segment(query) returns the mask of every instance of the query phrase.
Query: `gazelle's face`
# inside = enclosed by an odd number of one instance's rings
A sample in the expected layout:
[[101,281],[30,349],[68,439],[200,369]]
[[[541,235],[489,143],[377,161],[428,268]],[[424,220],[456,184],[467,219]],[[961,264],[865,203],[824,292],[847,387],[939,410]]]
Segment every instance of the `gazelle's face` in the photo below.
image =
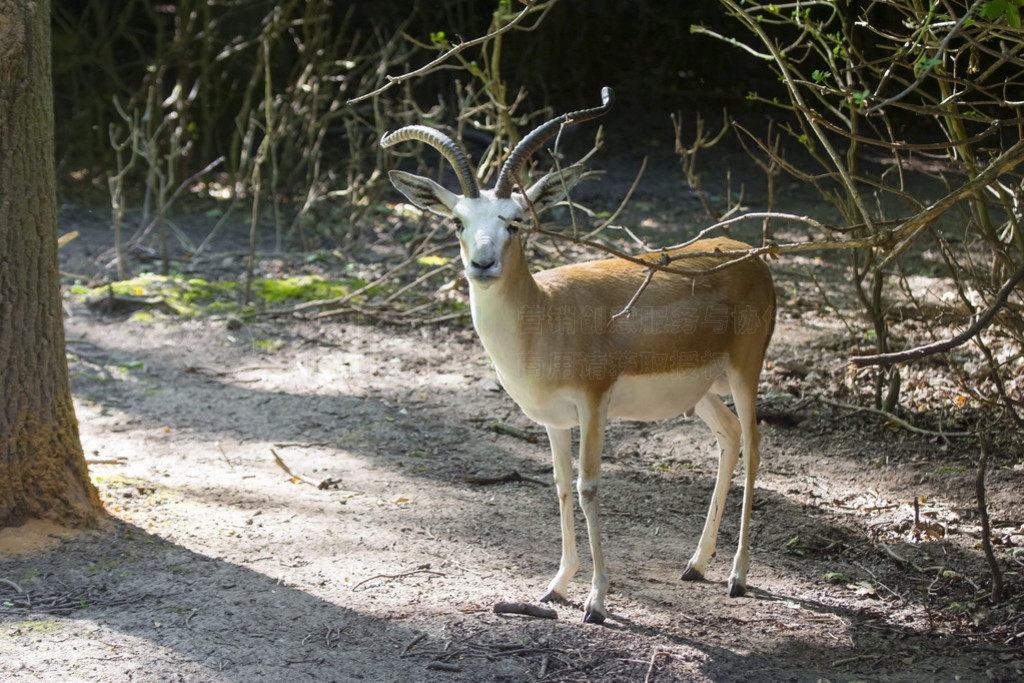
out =
[[517,234],[524,212],[521,195],[516,194],[511,198],[495,198],[492,191],[483,191],[479,198],[460,198],[451,209],[451,215],[460,243],[461,255],[467,277],[475,283],[486,287],[501,277],[512,240],[520,239]]
[[492,189],[479,192],[479,197],[467,197],[451,192],[430,179],[393,169],[389,174],[392,184],[418,207],[452,219],[459,237],[462,258],[467,276],[472,282],[485,287],[495,282],[504,272],[509,248],[518,237],[516,233],[524,217],[533,217],[565,198],[567,193],[582,178],[583,170],[580,165],[574,165],[542,177],[528,189],[525,196],[514,192],[510,198],[497,197]]

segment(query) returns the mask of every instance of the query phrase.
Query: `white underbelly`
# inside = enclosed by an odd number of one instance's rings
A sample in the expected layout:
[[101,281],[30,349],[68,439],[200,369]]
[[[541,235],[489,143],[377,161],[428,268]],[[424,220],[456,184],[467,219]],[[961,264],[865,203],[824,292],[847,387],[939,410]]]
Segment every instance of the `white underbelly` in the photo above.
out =
[[[728,388],[723,375],[715,376],[709,367],[702,370],[651,375],[625,375],[618,378],[609,390],[607,417],[646,421],[660,420],[691,412],[696,404],[708,392],[726,393]],[[499,378],[506,390],[529,418],[547,426],[562,429],[579,426],[579,405],[588,399],[582,388],[567,386],[553,388],[544,383],[525,380],[521,375],[506,377],[499,372]]]
[[704,370],[661,374],[657,375],[630,375],[620,376],[611,388],[608,406],[608,417],[648,421],[662,420],[692,411],[694,407],[715,383],[716,378]]

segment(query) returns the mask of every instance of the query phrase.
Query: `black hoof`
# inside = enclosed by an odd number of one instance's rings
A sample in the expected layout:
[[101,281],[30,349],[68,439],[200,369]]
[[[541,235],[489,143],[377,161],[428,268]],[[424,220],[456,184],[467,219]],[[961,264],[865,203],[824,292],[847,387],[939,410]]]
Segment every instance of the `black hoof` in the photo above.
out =
[[734,598],[741,597],[746,594],[746,586],[737,582],[730,582],[729,589],[729,593],[730,597]]
[[688,565],[684,571],[681,578],[686,581],[701,581],[705,578],[702,573],[696,570],[691,566]]
[[603,624],[607,617],[602,613],[590,610],[586,610],[584,613],[583,620],[584,623]]
[[552,590],[553,591],[549,591],[539,598],[539,601],[543,603],[553,602],[560,603],[565,603],[566,601],[565,597]]

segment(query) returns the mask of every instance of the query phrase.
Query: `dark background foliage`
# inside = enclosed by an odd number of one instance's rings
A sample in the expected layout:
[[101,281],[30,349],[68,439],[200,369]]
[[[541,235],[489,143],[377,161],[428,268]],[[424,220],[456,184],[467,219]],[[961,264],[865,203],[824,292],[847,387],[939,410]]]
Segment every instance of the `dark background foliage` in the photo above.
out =
[[[160,98],[169,97],[176,78],[199,87],[195,94],[202,116],[197,157],[205,159],[228,152],[259,48],[255,39],[275,6],[291,5],[260,0],[160,3],[132,0],[113,4],[92,0],[57,0],[54,4],[54,70],[59,146],[64,159],[77,165],[100,163],[109,152],[106,125],[117,120],[113,97],[125,103],[163,68]],[[504,38],[502,72],[511,89],[526,89],[525,111],[549,107],[559,111],[592,104],[602,86],[613,85],[619,97],[615,115],[644,124],[668,128],[668,112],[742,104],[747,91],[778,89],[770,72],[748,56],[715,39],[689,33],[692,23],[725,32],[727,20],[717,2],[561,0],[532,31],[512,31]],[[449,41],[468,40],[486,34],[496,6],[495,0],[393,1],[336,2],[325,4],[326,12],[316,17],[333,37],[335,54],[320,55],[325,62],[375,60],[375,53],[398,32],[429,46],[431,34],[443,31]],[[424,106],[453,96],[455,80],[468,78],[460,68],[441,70],[411,84],[409,93]],[[272,62],[274,80],[281,89],[300,57],[298,43],[303,27],[297,26],[276,46]],[[393,75],[426,63],[437,51],[407,49],[387,71]],[[479,49],[466,52],[469,60],[479,59]]]
[[[1024,66],[1020,0],[920,3],[907,0],[868,0],[770,5],[753,2],[641,0],[546,0],[513,29],[453,55],[435,68],[407,77],[454,46],[492,33],[526,8],[519,0],[356,1],[332,0],[177,0],[173,2],[57,0],[52,10],[59,177],[105,181],[111,198],[119,277],[126,257],[118,227],[126,207],[141,205],[140,236],[155,234],[166,274],[172,269],[164,221],[176,195],[200,178],[232,201],[222,216],[249,201],[250,272],[261,220],[274,223],[275,249],[309,250],[379,238],[373,212],[388,213],[386,169],[397,163],[439,172],[435,154],[411,158],[417,148],[381,152],[378,143],[384,131],[415,122],[446,127],[469,144],[484,182],[515,139],[546,115],[597,105],[601,86],[613,86],[618,96],[606,139],[610,154],[646,154],[658,139],[662,166],[654,176],[699,197],[713,223],[740,206],[714,208],[693,167],[697,114],[718,122],[724,109],[737,125],[728,141],[754,151],[748,164],[767,184],[766,207],[775,209],[777,175],[817,195],[810,203],[830,213],[831,227],[800,227],[796,241],[825,240],[834,259],[845,258],[870,330],[851,328],[852,344],[870,340],[878,354],[891,352],[892,302],[918,266],[947,274],[958,286],[959,310],[968,315],[1008,308],[997,321],[1007,347],[1002,359],[978,342],[990,375],[1003,409],[1019,423],[1021,402],[1012,387],[1024,325],[1017,299],[1006,294],[1024,277],[1023,180],[1017,167],[1024,150],[1013,147],[1024,131]],[[883,366],[874,374],[875,407],[894,410],[900,397],[900,375]],[[678,112],[680,161],[671,157],[672,115]],[[933,248],[930,264],[903,258]],[[928,212],[936,196],[950,199],[940,211]],[[720,160],[702,152],[702,162],[721,168]],[[978,179],[987,167],[1000,169],[983,182]],[[765,222],[765,250],[772,236]]]

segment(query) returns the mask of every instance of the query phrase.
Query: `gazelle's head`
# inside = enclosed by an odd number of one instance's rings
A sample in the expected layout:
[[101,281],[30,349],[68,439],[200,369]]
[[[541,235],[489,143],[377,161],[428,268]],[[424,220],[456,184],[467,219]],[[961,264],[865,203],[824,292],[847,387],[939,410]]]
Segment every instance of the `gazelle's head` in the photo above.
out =
[[510,153],[500,171],[493,190],[480,190],[472,166],[462,149],[448,136],[432,128],[418,125],[407,126],[383,137],[380,144],[385,147],[407,140],[417,140],[435,147],[452,165],[462,186],[462,194],[451,192],[428,178],[396,170],[389,173],[391,181],[414,205],[452,219],[459,237],[462,258],[467,276],[476,284],[486,286],[500,278],[511,245],[522,222],[564,199],[583,174],[582,166],[576,165],[548,174],[535,183],[523,194],[514,187],[524,162],[564,125],[571,125],[604,115],[614,103],[613,91],[607,87],[602,90],[603,106],[564,114],[543,124],[524,137]]

